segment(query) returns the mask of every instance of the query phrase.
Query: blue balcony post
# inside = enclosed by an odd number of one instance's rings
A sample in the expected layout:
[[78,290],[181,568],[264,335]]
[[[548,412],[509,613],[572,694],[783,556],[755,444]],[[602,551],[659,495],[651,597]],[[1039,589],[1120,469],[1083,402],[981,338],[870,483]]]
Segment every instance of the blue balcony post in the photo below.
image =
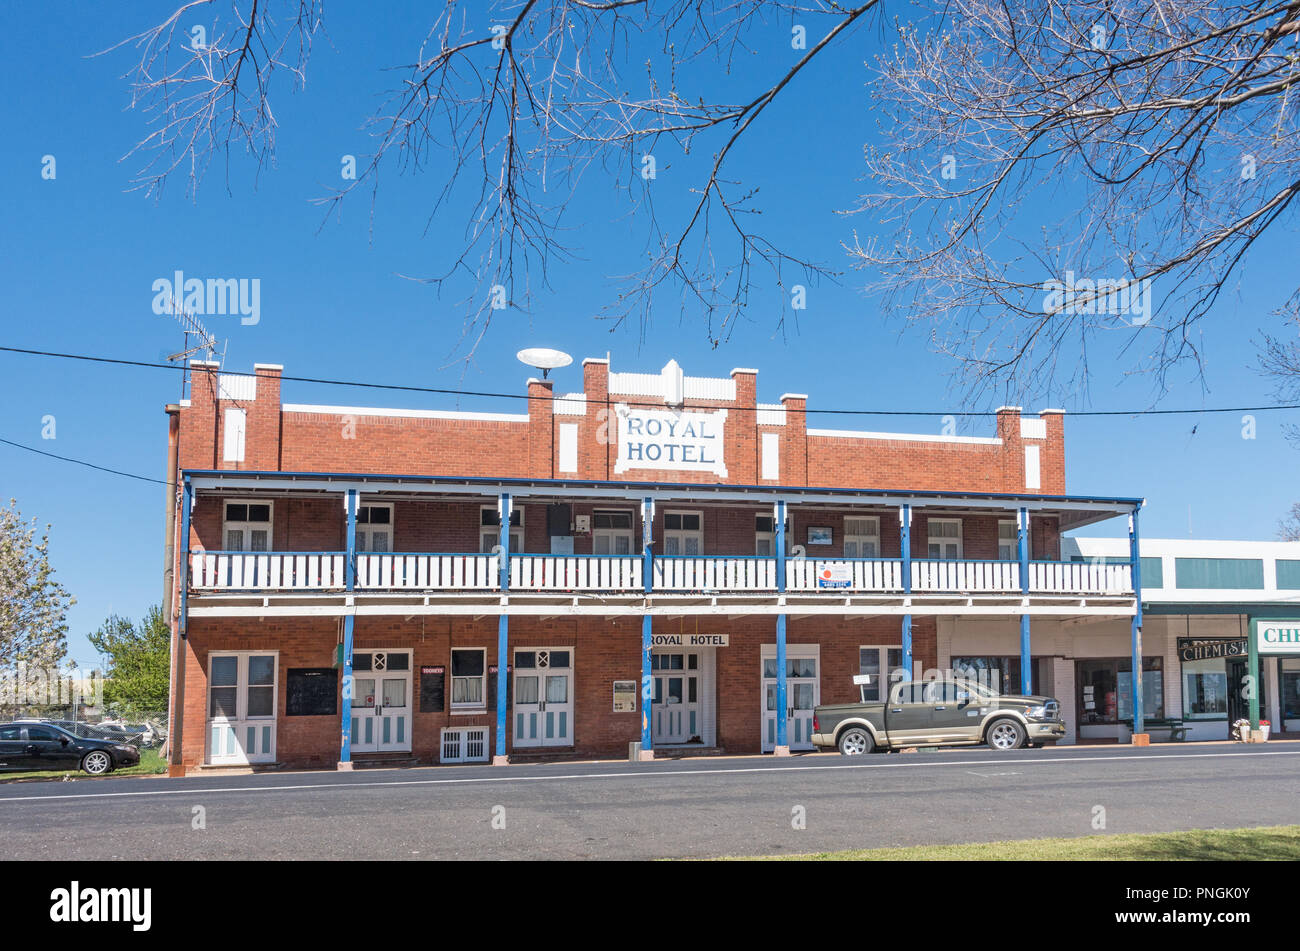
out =
[[648,600],[642,619],[641,663],[641,708],[642,712],[641,731],[641,758],[651,759],[653,755],[652,707],[653,701],[652,644],[652,618],[649,612],[649,596],[653,589],[653,561],[652,544],[654,501],[648,497],[643,499],[641,512],[643,547],[642,557],[643,587]]
[[[1018,510],[1017,525],[1017,548],[1022,596],[1027,599],[1029,592],[1029,552],[1028,535],[1029,517],[1027,508],[1022,507]],[[1022,613],[1020,617],[1021,695],[1030,695],[1032,687],[1030,617],[1027,613]]]
[[[506,748],[507,714],[507,694],[509,670],[508,617],[503,605],[498,622],[496,705],[496,736],[494,765],[504,765],[508,763]],[[499,499],[499,586],[503,600],[508,596],[510,562],[510,524],[512,512],[511,495],[502,492]]]
[[1135,604],[1135,611],[1131,624],[1133,721],[1133,734],[1145,733],[1142,691],[1142,615],[1139,526],[1139,507],[1135,506],[1130,516],[1129,524],[1130,546],[1130,562]]
[[[354,612],[350,610],[344,617],[342,657],[341,745],[338,767],[341,771],[352,769],[351,752],[352,726]],[[350,600],[355,587],[356,522],[358,505],[357,489],[348,489],[344,498],[346,526],[345,581]]]
[[[789,755],[788,735],[787,678],[787,615],[782,611],[776,617],[776,730],[774,754],[778,756]],[[776,581],[778,597],[783,597],[786,589],[786,565],[785,542],[786,501],[779,500],[775,502],[774,517],[774,544],[776,563]]]
[[[910,599],[912,585],[910,524],[911,520],[911,505],[903,504],[900,510],[900,542],[902,587],[905,599]],[[911,680],[913,671],[912,646],[912,615],[908,613],[903,615],[901,637],[902,662],[905,674],[903,680]]]

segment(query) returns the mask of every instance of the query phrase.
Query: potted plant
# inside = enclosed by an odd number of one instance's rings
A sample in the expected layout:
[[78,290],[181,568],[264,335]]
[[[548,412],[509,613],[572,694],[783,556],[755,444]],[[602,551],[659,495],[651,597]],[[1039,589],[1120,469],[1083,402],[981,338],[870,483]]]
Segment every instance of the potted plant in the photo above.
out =
[[1260,719],[1259,726],[1262,737],[1263,740],[1267,741],[1269,737],[1271,729],[1270,721],[1264,719]]

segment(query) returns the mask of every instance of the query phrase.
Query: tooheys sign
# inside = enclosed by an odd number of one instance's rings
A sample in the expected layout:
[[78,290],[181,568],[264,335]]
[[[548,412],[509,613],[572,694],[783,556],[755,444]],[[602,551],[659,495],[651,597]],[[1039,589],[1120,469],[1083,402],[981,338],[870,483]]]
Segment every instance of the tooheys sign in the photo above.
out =
[[619,473],[640,469],[662,469],[711,472],[722,478],[727,476],[724,433],[727,411],[699,412],[639,409],[620,405],[618,409],[618,443],[614,472]]

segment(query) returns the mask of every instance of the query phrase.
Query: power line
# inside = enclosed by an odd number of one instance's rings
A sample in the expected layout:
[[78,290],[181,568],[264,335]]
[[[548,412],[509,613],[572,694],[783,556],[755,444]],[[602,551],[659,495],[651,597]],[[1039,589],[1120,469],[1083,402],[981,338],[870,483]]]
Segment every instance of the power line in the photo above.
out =
[[[280,380],[327,385],[468,397],[528,400],[568,401],[565,395],[534,397],[526,394],[428,387],[400,384],[282,375]],[[1196,408],[1061,411],[1070,417],[1087,417],[1185,415],[1259,412],[1300,409],[1300,404],[1272,404],[1249,406]],[[808,408],[803,411],[808,414],[898,417],[903,416],[989,418],[998,416],[995,411],[905,410],[884,410],[817,408]],[[0,352],[68,359],[123,366],[183,371],[185,367],[171,364],[0,346]],[[621,399],[609,401],[639,407],[664,408],[662,403]],[[762,412],[763,407],[731,407],[735,411]],[[254,373],[223,371],[223,375],[255,377]]]
[[7,439],[0,438],[0,443],[48,457],[109,473],[134,479],[166,485],[172,484],[167,481],[98,465],[82,460],[56,454],[12,441]]

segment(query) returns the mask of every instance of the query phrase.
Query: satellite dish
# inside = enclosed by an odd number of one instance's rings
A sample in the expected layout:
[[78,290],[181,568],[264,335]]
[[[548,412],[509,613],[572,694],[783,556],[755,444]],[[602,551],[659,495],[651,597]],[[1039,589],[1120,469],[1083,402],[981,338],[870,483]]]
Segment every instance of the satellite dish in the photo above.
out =
[[541,370],[543,379],[547,378],[550,369],[556,369],[570,365],[573,361],[572,356],[561,351],[548,348],[527,348],[517,352],[517,358],[524,364]]

